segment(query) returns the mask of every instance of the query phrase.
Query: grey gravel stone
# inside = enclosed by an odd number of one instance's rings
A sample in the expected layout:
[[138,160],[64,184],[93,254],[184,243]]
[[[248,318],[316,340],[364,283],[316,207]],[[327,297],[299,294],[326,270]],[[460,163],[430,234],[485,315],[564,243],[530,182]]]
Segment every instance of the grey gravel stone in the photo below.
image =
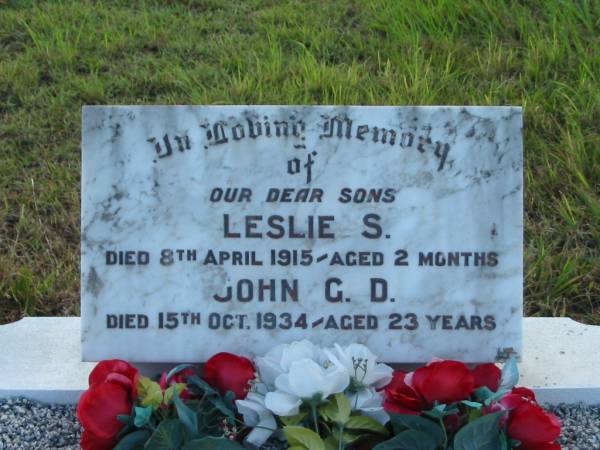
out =
[[82,428],[75,418],[75,406],[48,405],[20,398],[22,399],[0,399],[0,450],[52,450],[56,449],[67,450],[80,449],[78,444]]
[[592,407],[586,406],[582,404],[574,405],[558,404],[560,405],[545,405],[545,409],[557,415],[561,421],[562,425],[562,432],[560,442],[563,450],[600,450],[600,405]]
[[[75,406],[48,405],[21,398],[22,399],[0,399],[0,450],[75,450],[80,448],[78,444],[80,437],[81,427],[75,418]],[[563,450],[600,450],[600,405],[593,407],[582,405],[569,405],[561,404],[553,406],[547,404],[545,408],[558,416],[562,423],[563,429],[560,441]],[[273,442],[265,446],[262,450],[277,450],[285,447]]]

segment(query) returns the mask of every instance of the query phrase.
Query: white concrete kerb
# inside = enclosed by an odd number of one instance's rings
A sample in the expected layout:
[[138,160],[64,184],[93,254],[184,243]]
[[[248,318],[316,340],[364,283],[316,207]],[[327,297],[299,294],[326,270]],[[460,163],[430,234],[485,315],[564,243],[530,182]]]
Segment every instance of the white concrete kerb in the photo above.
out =
[[[31,399],[50,403],[73,404],[87,387],[88,374],[96,364],[81,362],[80,321],[78,317],[26,318],[14,323],[0,326],[0,398],[23,396]],[[525,318],[523,322],[523,360],[520,366],[521,376],[520,385],[532,387],[541,403],[573,403],[600,404],[600,326],[583,325],[567,318]],[[135,364],[144,374],[153,375],[172,365],[166,364]]]

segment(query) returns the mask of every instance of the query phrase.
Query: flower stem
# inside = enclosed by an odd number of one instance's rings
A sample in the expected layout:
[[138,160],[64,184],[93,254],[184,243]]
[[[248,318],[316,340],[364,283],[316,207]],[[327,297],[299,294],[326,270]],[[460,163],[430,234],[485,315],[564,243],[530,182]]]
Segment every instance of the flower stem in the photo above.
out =
[[444,448],[446,447],[448,442],[448,438],[445,425],[443,419],[443,417],[440,417],[439,420],[440,424],[444,434]]
[[314,424],[314,428],[317,434],[321,434],[319,432],[318,420],[317,415],[317,410],[316,403],[314,402],[311,403],[312,416]]
[[338,450],[345,450],[345,444],[343,438],[344,426],[342,425],[340,425],[339,430],[339,441]]

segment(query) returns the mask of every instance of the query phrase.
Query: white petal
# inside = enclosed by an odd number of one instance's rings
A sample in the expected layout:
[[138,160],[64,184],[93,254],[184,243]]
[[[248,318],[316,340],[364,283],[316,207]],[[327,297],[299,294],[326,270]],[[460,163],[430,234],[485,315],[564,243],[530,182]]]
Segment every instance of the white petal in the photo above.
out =
[[267,385],[272,387],[274,384],[276,378],[283,372],[279,363],[273,359],[266,357],[259,357],[255,359],[255,364],[258,370],[259,376],[261,381]]
[[291,386],[290,387],[289,375],[288,373],[284,373],[277,377],[275,381],[275,386],[276,390],[284,392],[290,394],[294,395],[296,394]]
[[251,392],[254,392],[260,395],[264,398],[264,395],[270,390],[266,384],[261,382],[262,383],[255,383]]
[[404,382],[407,386],[411,387],[414,391],[413,381],[414,371],[406,374],[404,378]]
[[365,389],[348,396],[353,409],[361,411],[361,413],[374,419],[383,425],[389,421],[389,415],[384,411],[383,406],[384,396],[380,393],[375,391],[375,390],[371,388],[369,389]]
[[375,363],[377,359],[376,355],[371,352],[366,346],[361,344],[353,343],[346,347],[345,351],[350,355],[356,359],[361,359]]
[[389,423],[390,418],[387,412],[381,407],[382,408],[378,408],[369,410],[361,410],[361,411],[364,415],[372,418],[377,421],[382,425],[385,425],[388,421]]
[[323,397],[327,397],[332,394],[343,392],[348,387],[350,380],[348,372],[338,366],[334,366],[324,371],[321,382],[322,387],[318,391],[322,393]]
[[259,405],[251,401],[245,400],[236,400],[236,407],[239,413],[242,414],[244,422],[247,426],[253,427],[257,425],[259,421],[259,411],[257,410]]
[[365,383],[374,387],[377,389],[381,389],[391,382],[393,375],[393,369],[389,366],[385,364],[379,363],[374,366],[369,372],[365,381]]
[[[337,366],[347,371],[350,370],[342,359],[343,359],[343,355],[340,359],[340,355],[337,351],[333,351],[330,349],[326,349],[323,351],[326,358],[329,363],[329,366]],[[351,373],[353,374],[353,369]]]
[[293,342],[286,347],[283,352],[280,363],[281,367],[284,372],[289,370],[293,362],[303,359],[315,359],[317,353],[314,344],[307,340],[303,340],[301,341]]
[[254,428],[245,439],[246,442],[257,447],[261,447],[269,438],[277,428],[277,424],[274,417],[271,415],[260,421],[257,426],[261,428]]
[[245,407],[249,408],[256,412],[259,416],[259,420],[262,420],[263,418],[271,415],[271,412],[266,408],[265,403],[265,395],[258,394],[254,392],[250,392],[245,399],[247,401],[251,404],[249,405],[245,404]]
[[278,344],[266,353],[264,357],[267,359],[274,360],[272,361],[279,362],[285,349],[286,347],[287,349],[288,344]]
[[347,395],[351,405],[352,409],[356,410],[360,410],[365,407],[374,406],[380,406],[382,403],[375,398],[378,394],[372,389],[362,389],[364,390]]
[[[311,359],[302,359],[291,363],[289,374],[289,385],[291,392],[302,399],[309,399],[319,392],[323,392],[323,386],[326,382],[324,375],[324,369]],[[278,380],[283,377],[278,377],[277,382]]]
[[265,406],[275,414],[281,416],[292,416],[298,414],[301,401],[298,397],[282,392],[276,391],[267,393],[265,397]]

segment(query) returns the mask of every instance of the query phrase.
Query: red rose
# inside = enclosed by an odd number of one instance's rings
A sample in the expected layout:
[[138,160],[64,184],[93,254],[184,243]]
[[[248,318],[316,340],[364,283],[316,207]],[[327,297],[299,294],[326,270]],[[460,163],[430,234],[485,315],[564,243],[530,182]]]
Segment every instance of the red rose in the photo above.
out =
[[115,381],[131,388],[132,395],[133,399],[137,398],[137,384],[139,376],[139,373],[137,369],[129,363],[122,360],[115,359],[113,360],[105,360],[98,363],[89,375],[89,387],[97,383],[107,381]]
[[475,384],[474,388],[477,389],[485,386],[495,393],[498,389],[500,384],[501,376],[502,371],[493,363],[489,363],[487,364],[482,364],[475,367],[472,371],[475,380]]
[[535,444],[548,444],[554,442],[560,435],[561,426],[557,417],[544,411],[541,407],[532,402],[524,402],[510,413],[508,421],[508,434],[510,438],[518,440],[522,442],[522,448],[528,449]]
[[429,409],[429,405],[418,393],[405,382],[406,373],[399,371],[394,371],[392,380],[386,387],[384,393],[385,399],[384,404],[384,408],[387,412],[401,414],[406,414],[419,415],[424,410]]
[[138,370],[125,361],[117,360],[107,360],[99,363],[91,372],[89,378],[90,388],[82,394],[77,407],[77,415],[85,430],[81,440],[81,447],[85,450],[100,450],[109,449],[115,444],[117,434],[124,425],[117,419],[117,415],[130,415],[133,403],[137,395]]
[[111,450],[116,446],[117,442],[116,436],[109,439],[104,439],[94,435],[90,432],[88,430],[84,430],[81,437],[80,447],[85,450]]
[[412,386],[431,404],[437,401],[445,404],[468,399],[475,385],[475,380],[473,375],[464,363],[448,360],[433,362],[426,366],[418,369],[414,372],[412,379]]
[[234,392],[236,400],[245,398],[250,388],[249,382],[255,378],[255,369],[252,362],[247,358],[235,355],[230,353],[223,352],[215,355],[208,360],[205,365],[202,378],[212,386],[216,388],[224,395],[228,391]]
[[514,387],[510,393],[505,395],[500,401],[501,405],[506,409],[513,410],[517,408],[522,404],[527,402],[531,402],[536,403],[535,395],[533,391],[527,388],[523,387]]

